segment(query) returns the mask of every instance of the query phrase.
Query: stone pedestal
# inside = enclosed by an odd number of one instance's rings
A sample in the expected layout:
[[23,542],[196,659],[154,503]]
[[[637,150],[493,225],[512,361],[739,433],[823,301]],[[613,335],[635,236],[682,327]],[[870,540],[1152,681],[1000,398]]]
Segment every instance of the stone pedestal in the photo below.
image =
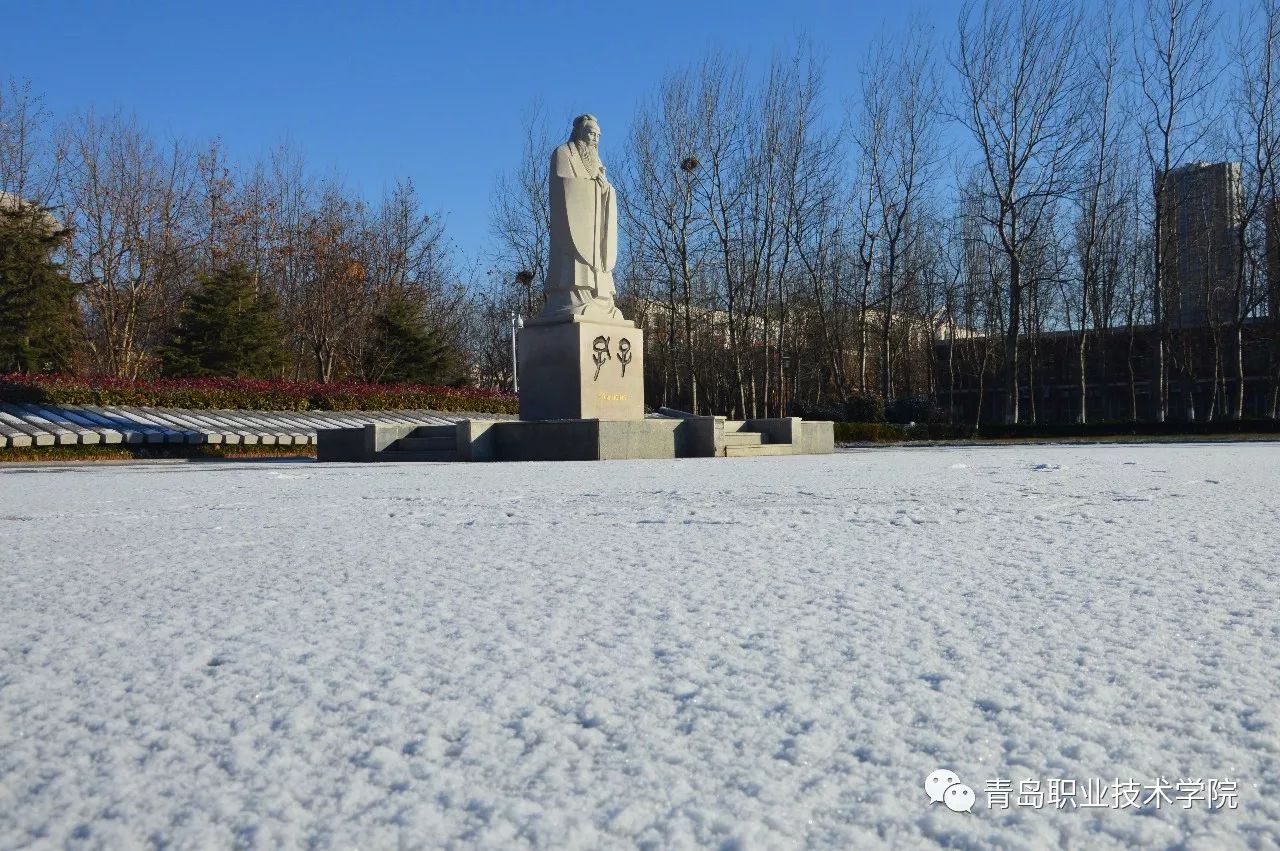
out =
[[544,323],[532,322],[519,331],[517,343],[518,353],[520,416],[521,420],[561,420],[566,419],[639,420],[644,418],[643,332],[632,323],[625,320],[613,323],[575,317],[570,321]]

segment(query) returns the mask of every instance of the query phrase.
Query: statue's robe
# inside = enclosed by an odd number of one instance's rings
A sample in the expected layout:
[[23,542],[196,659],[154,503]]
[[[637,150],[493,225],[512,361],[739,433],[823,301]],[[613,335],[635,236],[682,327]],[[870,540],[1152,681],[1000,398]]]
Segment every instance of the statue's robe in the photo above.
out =
[[566,142],[554,150],[550,166],[549,185],[551,217],[550,228],[550,253],[546,286],[547,302],[544,317],[568,313],[615,315],[613,270],[617,253],[617,208],[615,191],[607,181],[591,174],[573,142]]

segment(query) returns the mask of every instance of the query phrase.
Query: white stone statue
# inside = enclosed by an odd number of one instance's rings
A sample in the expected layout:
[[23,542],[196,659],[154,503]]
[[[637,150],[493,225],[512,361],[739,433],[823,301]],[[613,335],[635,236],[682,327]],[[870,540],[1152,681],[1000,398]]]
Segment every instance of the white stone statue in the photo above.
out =
[[618,219],[616,196],[599,156],[600,129],[596,118],[588,113],[575,118],[570,140],[555,149],[551,160],[549,178],[551,216],[549,269],[545,289],[546,303],[538,322],[568,321],[574,318],[611,322],[625,321],[614,303],[613,270],[617,255]]

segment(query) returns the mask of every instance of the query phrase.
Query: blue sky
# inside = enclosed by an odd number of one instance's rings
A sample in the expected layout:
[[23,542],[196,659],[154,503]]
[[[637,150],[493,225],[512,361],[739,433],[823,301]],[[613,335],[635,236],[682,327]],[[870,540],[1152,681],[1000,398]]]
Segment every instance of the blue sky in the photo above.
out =
[[577,113],[591,111],[601,118],[605,159],[620,149],[631,114],[667,71],[698,60],[709,46],[739,52],[758,64],[807,35],[826,59],[833,108],[857,87],[857,68],[871,40],[885,28],[895,32],[917,14],[948,39],[954,30],[961,0],[818,2],[688,0],[682,3],[454,2],[137,2],[86,0],[82,2],[14,3],[6,9],[6,36],[0,75],[29,79],[57,118],[88,108],[124,109],[159,136],[204,140],[219,136],[233,159],[250,161],[286,139],[301,148],[315,172],[337,176],[370,198],[402,176],[412,178],[429,207],[447,213],[450,235],[468,255],[481,251],[487,241],[488,199],[496,175],[512,167],[520,154],[521,118],[535,101],[543,102],[557,132]]

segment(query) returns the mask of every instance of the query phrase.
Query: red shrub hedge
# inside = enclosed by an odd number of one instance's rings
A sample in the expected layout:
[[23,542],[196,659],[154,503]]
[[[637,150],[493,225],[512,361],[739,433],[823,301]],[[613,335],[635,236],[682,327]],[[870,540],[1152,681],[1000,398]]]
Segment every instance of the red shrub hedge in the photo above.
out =
[[133,381],[110,378],[84,378],[68,376],[11,374],[0,376],[0,400],[51,404],[147,406],[204,409],[297,410],[375,410],[420,409],[490,413],[517,413],[518,399],[510,393],[474,388],[416,385],[385,385],[354,382],[322,383],[275,380],[204,378]]

